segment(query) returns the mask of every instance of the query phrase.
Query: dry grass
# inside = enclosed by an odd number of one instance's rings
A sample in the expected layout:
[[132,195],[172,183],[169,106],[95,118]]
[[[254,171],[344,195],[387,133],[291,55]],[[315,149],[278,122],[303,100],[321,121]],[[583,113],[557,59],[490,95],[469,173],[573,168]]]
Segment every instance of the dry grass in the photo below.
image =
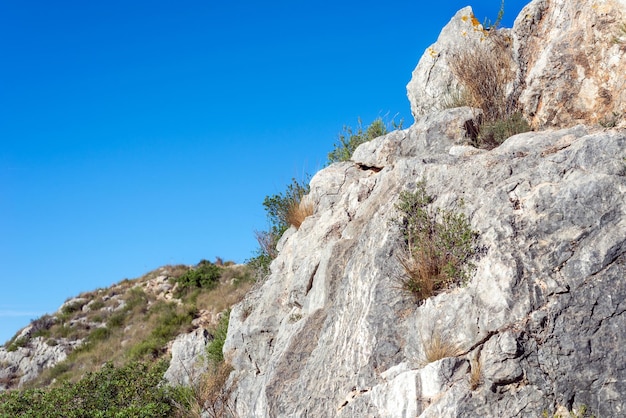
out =
[[259,246],[261,253],[266,255],[272,260],[277,257],[278,253],[276,249],[276,244],[280,236],[278,236],[271,231],[255,231],[255,237]]
[[475,390],[482,382],[482,368],[479,356],[478,356],[470,361],[470,369],[469,382],[471,390]]
[[459,82],[462,93],[461,99],[452,102],[482,109],[483,114],[478,126],[467,132],[477,147],[492,149],[500,145],[505,139],[518,133],[530,131],[530,127],[517,108],[516,101],[507,96],[507,88],[514,78],[512,63],[510,40],[507,36],[497,31],[490,31],[485,39],[474,48],[466,48],[453,53],[449,61],[450,69]]
[[287,222],[291,225],[299,228],[307,216],[308,217],[314,213],[314,206],[308,199],[304,198],[301,200],[294,200],[291,202],[287,212]]
[[216,365],[212,365],[206,373],[200,378],[198,382],[191,387],[186,400],[187,405],[177,405],[178,413],[178,417],[184,417],[199,418],[207,416],[213,418],[232,417],[234,414],[229,400],[232,390],[232,388],[225,385],[233,368],[227,363],[222,362]]
[[243,284],[235,288],[235,286],[229,284],[220,286],[210,292],[199,295],[197,300],[196,305],[199,310],[210,310],[216,313],[224,311],[242,300],[245,295],[252,286],[254,282],[250,281]]
[[495,31],[487,36],[481,43],[474,48],[466,48],[453,53],[449,63],[452,72],[463,87],[464,94],[468,96],[464,99],[470,104],[483,110],[484,116],[487,120],[496,120],[510,113],[507,108],[506,97],[506,85],[514,78],[511,63],[509,40],[504,36]]
[[456,357],[462,353],[460,346],[452,340],[448,338],[440,333],[434,333],[428,341],[423,341],[424,357],[424,365],[441,359],[451,357]]
[[418,302],[426,299],[436,294],[442,287],[442,283],[440,277],[440,266],[436,259],[428,254],[426,250],[415,251],[413,255],[409,250],[405,250],[402,254],[398,256],[398,260],[404,269],[405,275],[397,279],[399,280],[401,289],[414,297]]

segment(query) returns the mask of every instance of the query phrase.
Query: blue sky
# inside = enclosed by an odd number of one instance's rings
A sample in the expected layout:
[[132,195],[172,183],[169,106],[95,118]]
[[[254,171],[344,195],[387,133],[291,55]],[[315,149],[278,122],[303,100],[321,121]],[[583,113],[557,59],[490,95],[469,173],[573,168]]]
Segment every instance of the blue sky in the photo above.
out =
[[[366,123],[386,114],[405,119],[405,128],[413,122],[405,87],[424,49],[435,41],[441,29],[460,8],[471,4],[478,19],[495,18],[500,5],[499,0],[427,2],[392,0],[384,2],[356,1],[145,1],[55,1],[7,0],[0,2],[0,276],[0,344],[37,316],[56,310],[68,297],[138,276],[165,264],[194,264],[203,259],[223,258],[243,263],[257,248],[253,232],[267,226],[261,202],[266,195],[281,192],[292,177],[301,178],[322,168],[342,125],[355,125],[359,116]],[[506,1],[504,25],[509,27],[526,1]]]

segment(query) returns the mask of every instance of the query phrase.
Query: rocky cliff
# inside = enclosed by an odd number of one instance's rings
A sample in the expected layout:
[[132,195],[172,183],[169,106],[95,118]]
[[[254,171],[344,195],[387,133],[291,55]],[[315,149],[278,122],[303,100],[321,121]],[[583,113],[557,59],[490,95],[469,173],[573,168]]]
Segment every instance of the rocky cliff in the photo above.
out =
[[[457,82],[446,68],[449,46],[481,41],[485,33],[467,7],[458,13],[420,60],[407,89],[416,124],[359,146],[349,162],[333,164],[312,177],[310,198],[316,209],[297,230],[294,226],[283,235],[269,276],[233,309],[224,352],[234,369],[230,377],[232,409],[241,417],[416,417],[554,416],[569,410],[601,417],[623,416],[626,411],[626,314],[626,131],[619,116],[626,110],[623,82],[626,71],[626,51],[619,30],[626,17],[625,1],[539,1],[530,2],[517,19],[514,28],[505,32],[510,38],[510,60],[517,76],[507,86],[507,96],[539,130],[510,137],[491,152],[470,147],[465,128],[480,112],[467,107],[442,109],[441,99]],[[431,213],[463,213],[477,235],[472,273],[468,281],[418,303],[398,285],[406,272],[401,263],[405,239],[398,226],[400,193],[414,190],[422,183],[431,197]],[[436,360],[430,353],[437,345],[447,347]]]

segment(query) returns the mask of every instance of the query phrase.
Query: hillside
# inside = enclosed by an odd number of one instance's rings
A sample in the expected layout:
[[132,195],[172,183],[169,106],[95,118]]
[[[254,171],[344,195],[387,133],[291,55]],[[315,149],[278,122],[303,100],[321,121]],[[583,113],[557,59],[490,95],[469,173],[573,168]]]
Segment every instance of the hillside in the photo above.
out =
[[[55,313],[38,318],[17,334],[0,349],[0,390],[35,388],[56,386],[61,382],[78,382],[88,373],[97,373],[105,362],[120,369],[136,362],[154,364],[163,358],[168,365],[171,357],[178,358],[176,336],[191,334],[203,339],[205,345],[212,341],[220,321],[234,303],[238,302],[254,283],[249,268],[244,265],[217,265],[204,260],[196,266],[165,266],[134,280],[125,280],[110,287],[80,294],[67,300]],[[170,366],[165,376],[174,384],[189,381],[190,371]],[[197,362],[186,366],[199,367]]]

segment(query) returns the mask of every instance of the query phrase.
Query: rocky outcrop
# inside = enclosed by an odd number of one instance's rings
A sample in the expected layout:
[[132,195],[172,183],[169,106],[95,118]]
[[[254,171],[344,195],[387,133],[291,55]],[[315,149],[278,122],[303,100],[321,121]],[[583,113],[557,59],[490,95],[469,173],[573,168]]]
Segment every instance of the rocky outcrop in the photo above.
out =
[[473,14],[472,8],[468,6],[458,11],[448,24],[443,28],[436,42],[427,48],[413,72],[412,77],[407,86],[407,93],[411,106],[411,110],[416,122],[423,116],[436,110],[444,109],[460,90],[459,83],[450,70],[450,62],[457,51],[474,49],[478,45],[485,41],[487,33]]
[[[593,129],[584,126],[516,135],[489,153],[458,144],[463,136],[443,135],[441,120],[464,119],[457,108],[432,115],[407,130],[394,132],[358,147],[352,162],[331,165],[311,179],[311,195],[316,213],[284,235],[268,279],[233,310],[224,353],[235,368],[233,401],[240,416],[435,417],[541,416],[563,407],[571,409],[583,404],[597,416],[620,416],[626,408],[626,354],[622,349],[626,339],[626,131]],[[464,212],[479,235],[475,274],[465,286],[435,296],[418,305],[399,288],[397,278],[404,274],[397,257],[403,239],[391,220],[399,216],[395,207],[400,191],[410,189],[423,179],[436,207]],[[425,348],[438,338],[455,345],[456,354],[430,363],[425,360]]]
[[179,385],[192,386],[196,385],[201,378],[202,374],[207,371],[206,352],[206,345],[212,338],[206,329],[199,328],[189,333],[180,335],[172,342],[170,364],[163,378],[173,385]]
[[9,352],[5,347],[0,347],[0,391],[12,388],[20,388],[26,383],[36,378],[45,369],[52,367],[66,359],[68,353],[81,343],[64,339],[56,340],[54,345],[49,345],[44,337],[36,337],[29,340],[27,345],[23,347],[19,347]]
[[[507,86],[507,102],[516,104],[534,128],[567,127],[581,123],[590,124],[616,125],[626,123],[626,19],[626,2],[622,0],[577,0],[573,1],[535,0],[526,6],[518,16],[512,29],[501,30],[502,38],[509,39],[510,67],[517,74]],[[442,108],[452,95],[459,93],[459,83],[450,70],[450,62],[455,51],[471,49],[493,35],[485,30],[474,17],[470,7],[458,12],[441,33],[436,43],[427,49],[415,70],[407,89],[413,115],[416,120],[430,111]]]
[[626,44],[624,28],[626,21],[626,0],[596,0],[556,1],[538,0],[530,3],[520,14],[516,20],[512,31],[519,70],[520,92],[519,100],[525,114],[529,116],[535,126],[570,126],[577,123],[609,122],[610,118],[626,114]]

